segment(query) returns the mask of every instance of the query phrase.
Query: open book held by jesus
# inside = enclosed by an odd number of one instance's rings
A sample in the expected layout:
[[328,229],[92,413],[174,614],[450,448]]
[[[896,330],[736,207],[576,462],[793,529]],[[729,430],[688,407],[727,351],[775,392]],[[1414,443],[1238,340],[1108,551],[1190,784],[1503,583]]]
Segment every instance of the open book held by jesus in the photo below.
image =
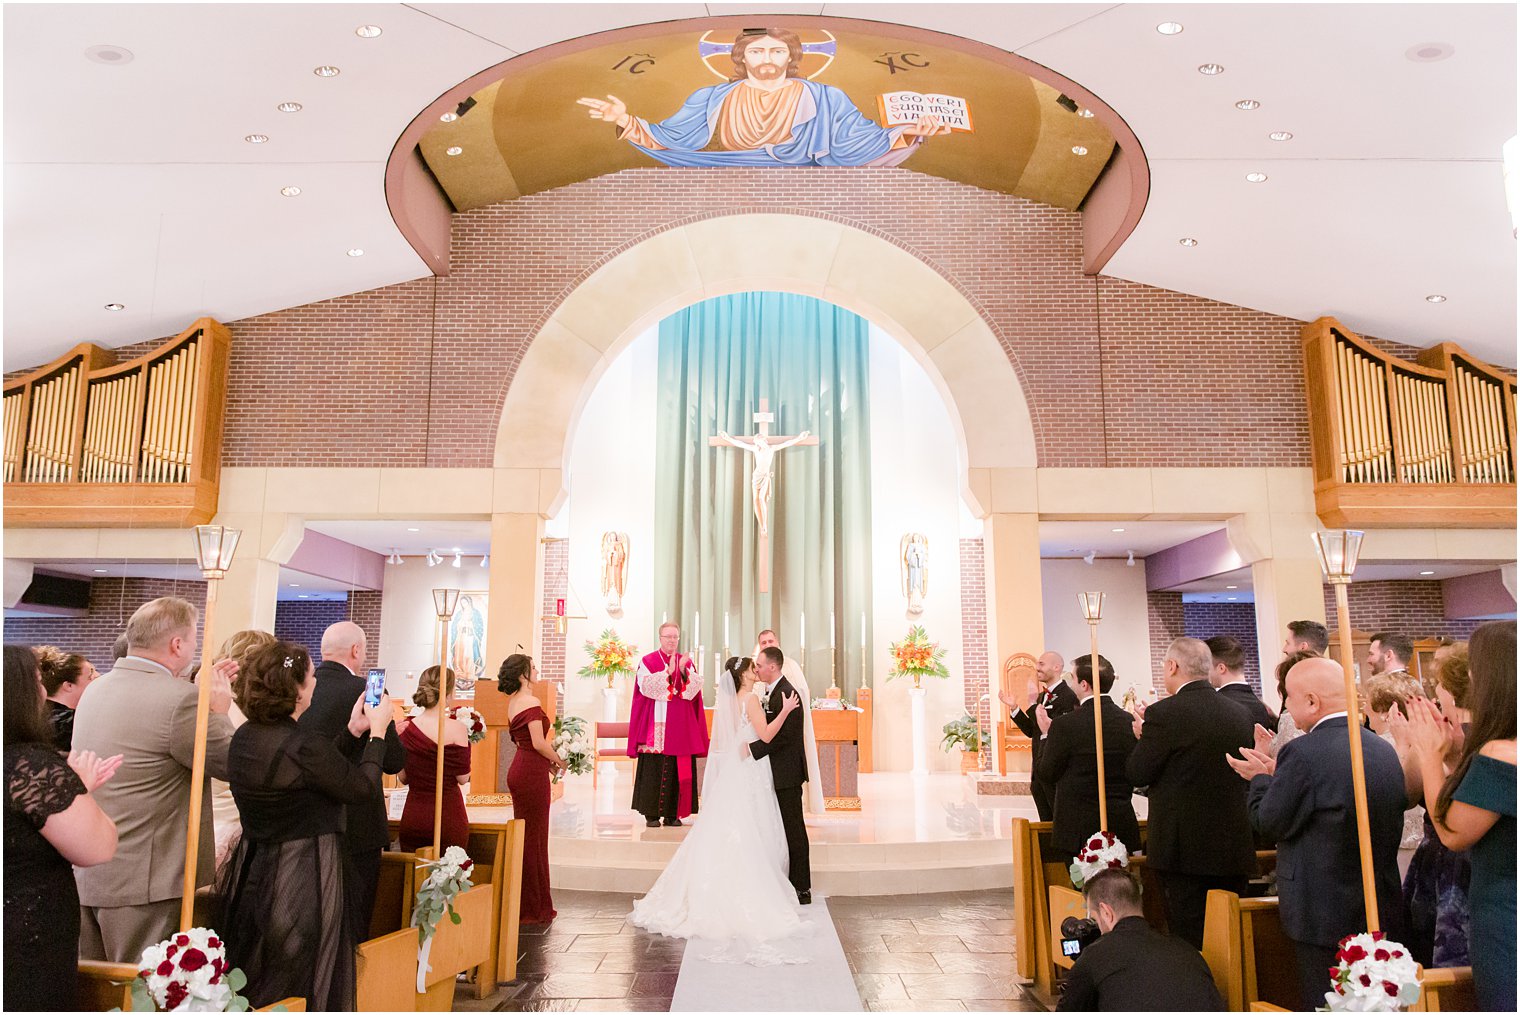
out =
[[974,132],[969,106],[966,99],[947,95],[904,90],[879,94],[878,101],[884,127],[915,123],[923,116],[934,116],[953,132]]

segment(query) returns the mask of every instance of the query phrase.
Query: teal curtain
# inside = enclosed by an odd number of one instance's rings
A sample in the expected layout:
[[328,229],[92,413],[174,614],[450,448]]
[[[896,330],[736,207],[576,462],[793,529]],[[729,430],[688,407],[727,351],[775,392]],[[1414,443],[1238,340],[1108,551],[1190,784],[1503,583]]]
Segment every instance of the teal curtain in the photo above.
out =
[[[748,654],[760,629],[776,629],[784,653],[800,659],[815,697],[830,687],[832,661],[847,698],[860,684],[863,654],[862,622],[869,623],[871,587],[869,325],[863,318],[831,304],[792,293],[750,292],[705,300],[660,322],[658,357],[654,612],[681,623],[684,647],[706,646],[702,667],[712,688],[714,654],[724,649],[724,620],[727,615],[729,654]],[[770,512],[770,592],[758,593],[757,526],[750,497],[754,455],[736,448],[708,445],[720,429],[739,437],[757,432],[753,418],[762,397],[768,398],[772,435],[796,435],[806,428],[820,443],[777,452]],[[836,629],[830,651],[831,616]]]

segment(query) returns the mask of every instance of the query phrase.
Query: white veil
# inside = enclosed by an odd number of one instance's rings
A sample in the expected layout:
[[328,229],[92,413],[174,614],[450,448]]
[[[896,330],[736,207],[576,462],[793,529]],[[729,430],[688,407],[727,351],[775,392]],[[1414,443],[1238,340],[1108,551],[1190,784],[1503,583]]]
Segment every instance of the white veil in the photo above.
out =
[[738,760],[739,729],[742,718],[737,705],[737,693],[726,660],[715,681],[715,705],[704,781],[713,779],[723,766]]

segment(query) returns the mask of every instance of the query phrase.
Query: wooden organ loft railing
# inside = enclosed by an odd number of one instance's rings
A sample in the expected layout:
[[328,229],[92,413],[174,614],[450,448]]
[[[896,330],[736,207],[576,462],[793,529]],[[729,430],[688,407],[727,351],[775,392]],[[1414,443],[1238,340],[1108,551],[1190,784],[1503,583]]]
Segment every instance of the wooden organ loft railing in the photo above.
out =
[[1380,351],[1330,318],[1320,318],[1302,328],[1317,512],[1327,526],[1512,527],[1516,524],[1516,379],[1447,342],[1425,349],[1414,363]]
[[58,360],[4,384],[4,520],[7,527],[179,527],[207,523],[216,512],[230,340],[229,332],[215,320],[203,317],[178,336],[145,355],[119,364],[111,352],[89,343],[80,344]]

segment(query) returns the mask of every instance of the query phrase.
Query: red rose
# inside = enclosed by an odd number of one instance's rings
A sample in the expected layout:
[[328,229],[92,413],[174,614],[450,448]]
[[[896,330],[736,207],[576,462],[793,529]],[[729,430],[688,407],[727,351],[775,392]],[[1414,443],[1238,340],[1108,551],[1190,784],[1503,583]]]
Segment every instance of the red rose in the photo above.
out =
[[174,970],[173,963],[166,958],[156,969],[157,975],[166,977],[172,975]]
[[1102,841],[1099,837],[1095,837],[1087,843],[1087,848],[1094,850],[1099,850],[1104,846]]
[[1390,981],[1385,980],[1383,983],[1384,991],[1391,997],[1397,997],[1399,992],[1397,985]]
[[1385,933],[1381,931],[1371,931],[1371,936],[1374,941],[1380,941],[1384,939]]
[[461,871],[470,871],[473,867],[473,860],[467,859],[460,864]]
[[180,967],[186,971],[193,972],[205,966],[208,961],[206,954],[197,948],[190,948],[183,953],[180,960]]
[[167,958],[172,958],[179,950],[179,946],[171,943],[167,948],[165,953]]
[[178,1007],[189,995],[188,988],[176,981],[168,984],[166,988],[166,1010],[172,1010]]
[[222,972],[218,971],[213,974],[209,980],[209,983],[213,985],[219,983],[221,977],[221,973]]
[[220,948],[221,944],[218,938],[214,936],[208,937],[208,946],[214,948]]
[[1343,950],[1339,957],[1350,964],[1366,958],[1367,954],[1364,948],[1359,945],[1353,945]]
[[1361,974],[1359,977],[1360,984],[1364,987],[1370,987],[1372,982],[1370,977],[1366,974]]
[[1373,954],[1375,960],[1382,962],[1389,961],[1391,956],[1387,950],[1382,948],[1376,948]]
[[1402,958],[1405,954],[1400,950],[1395,950],[1392,954],[1394,958]]
[[180,933],[175,938],[174,943],[182,947],[186,946],[190,944],[190,940],[186,934]]
[[1121,866],[1121,862],[1117,859],[1110,859],[1107,865],[1109,869],[1118,868]]

